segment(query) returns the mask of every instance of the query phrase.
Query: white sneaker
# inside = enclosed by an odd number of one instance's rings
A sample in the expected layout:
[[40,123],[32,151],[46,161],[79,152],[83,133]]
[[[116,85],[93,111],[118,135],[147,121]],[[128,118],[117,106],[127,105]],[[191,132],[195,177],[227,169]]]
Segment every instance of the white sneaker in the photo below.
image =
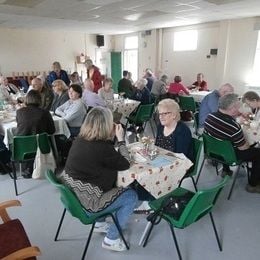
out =
[[97,223],[96,223],[93,231],[96,233],[107,233],[110,226],[107,222],[99,222]]
[[118,252],[127,250],[127,249],[123,241],[120,238],[115,240],[114,241],[112,244],[105,242],[105,238],[104,241],[102,243],[102,247],[109,250],[118,251]]

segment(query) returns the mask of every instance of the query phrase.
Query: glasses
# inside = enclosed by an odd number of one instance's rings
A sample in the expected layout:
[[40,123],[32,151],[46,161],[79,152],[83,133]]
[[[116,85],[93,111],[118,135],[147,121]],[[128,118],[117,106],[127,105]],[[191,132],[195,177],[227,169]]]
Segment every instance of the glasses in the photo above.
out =
[[165,116],[172,113],[173,112],[164,112],[162,113],[158,113],[159,117],[161,116]]

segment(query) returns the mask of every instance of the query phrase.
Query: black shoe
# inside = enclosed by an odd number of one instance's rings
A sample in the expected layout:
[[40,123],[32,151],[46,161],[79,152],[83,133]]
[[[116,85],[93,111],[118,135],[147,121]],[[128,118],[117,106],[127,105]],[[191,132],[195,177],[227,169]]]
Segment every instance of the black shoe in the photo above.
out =
[[137,133],[143,133],[144,131],[144,129],[141,125],[139,128],[138,126]]
[[222,176],[223,178],[227,175],[231,177],[233,175],[233,171],[229,169],[230,170],[223,170],[221,174],[221,178]]
[[25,169],[22,174],[22,177],[27,179],[32,178],[32,174],[29,169]]

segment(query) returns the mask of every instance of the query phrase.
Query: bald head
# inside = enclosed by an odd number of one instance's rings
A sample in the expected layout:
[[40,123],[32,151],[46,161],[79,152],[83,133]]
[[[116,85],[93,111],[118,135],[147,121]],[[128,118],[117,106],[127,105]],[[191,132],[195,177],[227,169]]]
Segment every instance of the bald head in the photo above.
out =
[[94,84],[92,80],[90,79],[85,79],[84,84],[84,88],[88,90],[93,92],[94,88]]
[[221,86],[220,87],[218,91],[219,91],[220,97],[224,96],[228,94],[232,94],[234,93],[234,89],[232,85],[228,83],[225,84]]
[[39,92],[41,92],[43,87],[43,84],[41,79],[39,78],[34,78],[31,83],[33,89]]

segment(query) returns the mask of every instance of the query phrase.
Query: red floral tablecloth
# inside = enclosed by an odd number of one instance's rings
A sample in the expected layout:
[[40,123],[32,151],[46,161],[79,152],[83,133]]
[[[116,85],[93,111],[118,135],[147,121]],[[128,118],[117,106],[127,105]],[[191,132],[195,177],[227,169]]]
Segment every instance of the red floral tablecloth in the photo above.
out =
[[160,148],[159,148],[159,155],[152,161],[146,157],[140,156],[139,152],[142,148],[142,145],[140,143],[136,143],[129,146],[130,151],[132,155],[137,153],[138,155],[135,161],[132,166],[128,170],[119,172],[118,175],[117,185],[125,187],[127,186],[135,180],[136,180],[148,191],[156,198],[157,198],[166,194],[172,190],[177,187],[180,181],[185,174],[188,169],[192,166],[192,162],[182,154],[175,154]]

